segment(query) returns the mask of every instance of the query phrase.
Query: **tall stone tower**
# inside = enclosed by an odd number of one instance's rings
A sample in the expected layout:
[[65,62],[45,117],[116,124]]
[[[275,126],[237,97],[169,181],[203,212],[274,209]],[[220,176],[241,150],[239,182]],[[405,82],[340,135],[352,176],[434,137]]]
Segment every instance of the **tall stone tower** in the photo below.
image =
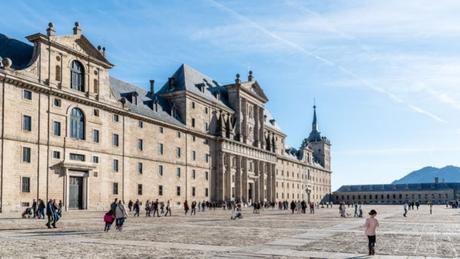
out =
[[319,131],[316,110],[316,104],[313,107],[314,110],[312,126],[312,129],[309,136],[307,140],[308,144],[313,151],[313,157],[315,161],[322,165],[326,169],[330,171],[331,167],[330,160],[331,162],[330,149],[331,145],[329,139],[326,137],[321,135]]

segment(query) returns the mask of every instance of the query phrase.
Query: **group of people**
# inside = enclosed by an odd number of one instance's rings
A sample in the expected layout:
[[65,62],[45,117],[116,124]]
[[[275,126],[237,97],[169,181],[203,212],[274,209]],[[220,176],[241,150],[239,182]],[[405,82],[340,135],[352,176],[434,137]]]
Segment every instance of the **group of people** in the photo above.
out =
[[116,197],[114,201],[110,206],[110,210],[109,211],[105,213],[104,218],[105,226],[104,231],[107,232],[109,231],[114,221],[115,221],[117,231],[122,231],[123,225],[128,215],[121,200],[118,200]]
[[45,219],[46,214],[48,222],[47,220],[46,226],[49,228],[57,228],[56,224],[62,215],[62,208],[63,204],[60,199],[58,203],[55,199],[49,199],[46,205],[43,200],[39,199],[37,200],[33,199],[31,207],[27,207],[21,214],[22,218],[28,218]]

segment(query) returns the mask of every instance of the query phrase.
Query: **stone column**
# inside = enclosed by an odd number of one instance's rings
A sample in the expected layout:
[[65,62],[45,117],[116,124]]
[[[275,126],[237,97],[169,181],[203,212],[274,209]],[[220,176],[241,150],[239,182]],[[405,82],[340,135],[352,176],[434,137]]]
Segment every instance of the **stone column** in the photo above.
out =
[[222,200],[226,200],[226,201],[231,199],[231,173],[230,162],[231,162],[229,154],[225,154],[224,159],[224,199]]
[[275,202],[276,200],[276,164],[271,164],[270,167],[271,167],[272,181],[271,190],[272,188],[272,202]]
[[244,202],[248,202],[248,163],[247,158],[243,157],[242,158],[241,164],[242,172],[242,178],[241,176],[242,182],[242,201]]
[[259,161],[255,160],[254,161],[254,170],[256,178],[255,177],[254,190],[254,194],[253,201],[260,201],[260,174],[259,165]]
[[265,164],[267,171],[266,169],[267,179],[266,185],[267,191],[267,195],[266,199],[271,202],[272,200],[272,190],[271,185],[272,187],[272,182],[271,165],[270,163],[266,163],[266,166]]
[[216,201],[220,201],[224,199],[225,191],[225,163],[225,154],[222,152],[220,152],[218,159],[216,171],[216,176],[215,183],[214,181],[215,186],[214,188],[216,192],[214,196]]
[[242,173],[241,160],[241,156],[236,156],[236,163],[235,182],[235,200],[237,201],[241,201],[242,197]]
[[257,201],[264,201],[265,195],[265,163],[261,161],[260,160],[259,171],[259,200]]
[[259,129],[259,139],[260,143],[259,147],[262,149],[264,149],[265,145],[264,128],[264,111],[263,107],[258,107],[258,111],[259,117],[258,116],[260,128]]
[[259,111],[258,106],[254,105],[253,106],[253,113],[255,125],[254,126],[254,132],[250,134],[254,134],[254,144],[256,147],[260,147],[260,136],[259,131],[260,133],[260,128]]

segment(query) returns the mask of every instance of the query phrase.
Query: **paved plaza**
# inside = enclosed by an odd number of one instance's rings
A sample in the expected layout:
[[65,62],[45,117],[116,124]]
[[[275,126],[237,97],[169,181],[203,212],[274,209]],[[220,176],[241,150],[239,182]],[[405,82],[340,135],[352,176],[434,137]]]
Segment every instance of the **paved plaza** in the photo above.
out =
[[[108,233],[103,232],[104,225],[102,212],[75,211],[66,213],[58,225],[58,229],[47,230],[44,220],[22,219],[12,214],[1,214],[0,219],[0,257],[5,258],[175,258],[308,258],[347,258],[366,257],[367,249],[367,240],[363,233],[364,218],[342,218],[338,216],[338,207],[317,209],[315,214],[294,214],[276,209],[267,209],[256,215],[249,209],[244,210],[244,220],[230,220],[230,212],[221,210],[199,212],[194,216],[183,216],[180,209],[173,210],[173,217],[149,218],[142,216],[138,218],[129,217],[122,232],[112,230]],[[364,206],[365,213],[372,208],[377,210],[381,226],[378,231],[376,251],[380,258],[405,258],[414,256],[425,257],[458,257],[460,250],[460,210],[435,205],[433,216],[426,205],[422,205],[419,211],[410,211],[407,218],[402,217],[402,206]],[[347,212],[353,213],[351,207]]]

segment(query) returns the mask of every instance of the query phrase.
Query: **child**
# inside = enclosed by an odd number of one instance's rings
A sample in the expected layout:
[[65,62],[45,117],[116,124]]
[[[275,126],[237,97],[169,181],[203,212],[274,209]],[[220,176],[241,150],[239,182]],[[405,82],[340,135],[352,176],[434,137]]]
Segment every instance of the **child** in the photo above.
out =
[[365,233],[368,237],[368,241],[369,255],[374,255],[375,253],[374,246],[375,248],[376,238],[376,229],[379,225],[379,224],[378,220],[374,217],[378,214],[377,213],[374,209],[369,212],[370,217],[366,219],[364,227],[365,227]]
[[114,218],[112,210],[110,210],[104,215],[104,219],[105,225],[104,231],[107,232],[109,231],[112,224],[113,224]]

